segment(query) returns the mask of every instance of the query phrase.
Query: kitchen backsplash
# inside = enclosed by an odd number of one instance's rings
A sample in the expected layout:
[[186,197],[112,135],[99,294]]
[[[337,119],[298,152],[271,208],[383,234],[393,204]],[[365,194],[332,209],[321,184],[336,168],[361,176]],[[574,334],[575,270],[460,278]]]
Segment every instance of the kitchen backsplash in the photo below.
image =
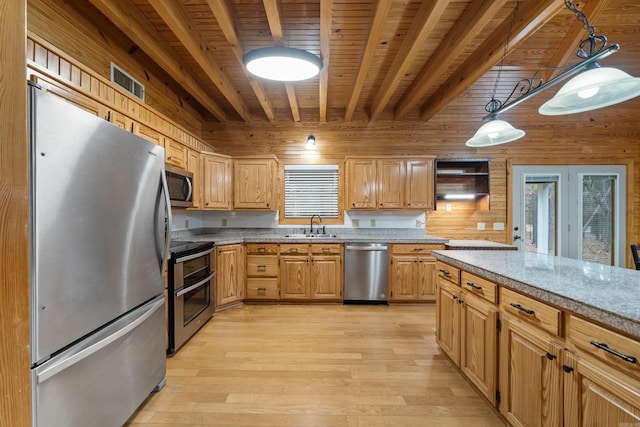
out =
[[[272,234],[274,228],[289,230],[293,229],[299,232],[305,227],[301,225],[297,226],[278,224],[278,212],[219,211],[201,211],[173,210],[172,231],[211,229],[268,229]],[[359,211],[345,212],[344,225],[326,225],[327,229],[341,229],[341,233],[351,229],[357,230],[359,234],[366,233],[366,229],[379,234],[380,230],[393,229],[408,229],[424,235],[428,216],[423,212],[386,211],[382,212],[372,211],[363,212]]]

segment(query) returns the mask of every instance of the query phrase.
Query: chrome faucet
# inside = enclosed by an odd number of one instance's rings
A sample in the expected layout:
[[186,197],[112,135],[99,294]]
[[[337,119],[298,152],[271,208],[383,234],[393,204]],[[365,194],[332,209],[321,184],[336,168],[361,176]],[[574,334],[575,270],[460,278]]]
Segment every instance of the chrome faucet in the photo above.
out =
[[318,217],[318,218],[321,224],[322,222],[322,218],[319,216],[321,215],[313,214],[310,220],[310,234],[313,234],[313,226],[314,222],[313,221],[314,217]]

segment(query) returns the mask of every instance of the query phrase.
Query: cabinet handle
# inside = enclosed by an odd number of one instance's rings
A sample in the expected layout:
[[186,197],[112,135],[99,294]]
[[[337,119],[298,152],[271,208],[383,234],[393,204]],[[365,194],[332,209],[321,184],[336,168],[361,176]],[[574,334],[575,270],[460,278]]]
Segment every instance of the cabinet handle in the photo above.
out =
[[260,247],[256,250],[259,252],[264,253],[266,250],[266,248],[264,247]]
[[298,252],[298,248],[289,248],[289,252]]
[[511,303],[510,305],[515,308],[529,315],[534,315],[535,313],[535,311],[533,310],[527,309],[523,307],[519,304]]
[[454,295],[452,297],[453,300],[457,300],[458,298],[458,296]]
[[448,276],[450,275],[450,272],[442,269],[439,269],[440,272],[445,275]]
[[575,368],[565,365],[563,365],[562,368],[566,373],[571,373],[574,369]]
[[470,282],[466,282],[466,285],[470,287],[475,290],[482,291],[482,287],[474,284],[475,283]]
[[262,287],[261,287],[256,289],[258,290],[256,291],[265,291],[265,293],[267,289]]
[[458,301],[459,304],[463,304],[464,302],[464,300],[460,299]]
[[589,342],[592,345],[607,352],[620,358],[627,362],[635,364],[636,362],[637,364],[637,358],[632,356],[629,356],[612,349],[608,347],[608,345],[604,343],[600,343],[594,340],[593,340]]
[[548,352],[547,352],[546,356],[548,360],[553,360],[557,358],[557,356],[552,354]]
[[258,271],[266,271],[266,265],[258,265],[257,267]]
[[325,247],[323,247],[322,250],[322,252],[330,252],[331,250],[331,248]]
[[413,248],[413,251],[422,251],[425,249],[423,248]]

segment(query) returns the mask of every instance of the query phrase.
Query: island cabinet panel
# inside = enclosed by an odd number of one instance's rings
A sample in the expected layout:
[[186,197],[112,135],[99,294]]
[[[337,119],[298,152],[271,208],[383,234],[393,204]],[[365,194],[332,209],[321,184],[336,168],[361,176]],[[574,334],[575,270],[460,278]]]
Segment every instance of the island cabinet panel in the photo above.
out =
[[452,361],[458,367],[460,363],[460,313],[458,301],[460,300],[461,289],[458,287],[447,282],[440,281],[438,284],[436,310],[436,337],[437,343],[440,348]]

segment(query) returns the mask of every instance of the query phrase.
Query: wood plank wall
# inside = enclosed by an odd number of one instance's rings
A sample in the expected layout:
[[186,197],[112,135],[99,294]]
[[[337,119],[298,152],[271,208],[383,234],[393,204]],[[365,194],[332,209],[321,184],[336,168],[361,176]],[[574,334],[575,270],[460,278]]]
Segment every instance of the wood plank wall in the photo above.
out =
[[0,300],[2,304],[0,311],[0,334],[2,341],[0,348],[0,425],[23,427],[31,425],[30,354],[29,347],[30,337],[29,281],[28,207],[27,111],[26,90],[24,75],[25,51],[25,20],[26,0],[0,0],[0,98]]

